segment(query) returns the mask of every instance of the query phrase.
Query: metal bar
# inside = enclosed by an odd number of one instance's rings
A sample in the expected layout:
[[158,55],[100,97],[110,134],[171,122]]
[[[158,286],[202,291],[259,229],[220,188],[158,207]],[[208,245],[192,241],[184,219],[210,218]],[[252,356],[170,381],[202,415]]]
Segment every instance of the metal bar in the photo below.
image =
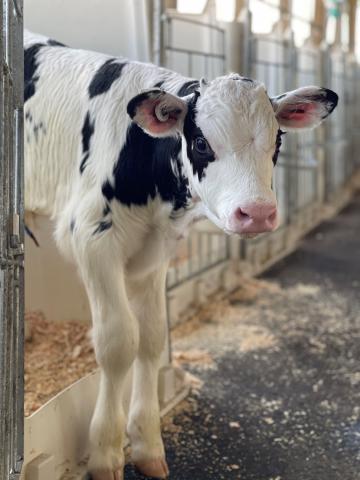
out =
[[24,211],[23,198],[23,91],[22,1],[2,0],[0,4],[0,178],[0,354],[0,476],[0,480],[15,480],[19,478],[23,459],[24,419],[23,409],[24,393],[23,375],[24,347],[23,301],[24,293],[23,260],[23,215]]
[[224,30],[216,25],[206,22],[196,20],[188,18],[179,17],[174,15],[173,15],[165,17],[168,22],[175,21],[177,21],[189,24],[196,25],[201,27],[205,27],[215,31],[221,32],[225,31]]
[[178,53],[181,53],[195,55],[206,57],[217,58],[224,60],[226,58],[224,54],[219,54],[208,52],[204,52],[197,50],[190,50],[178,47],[174,47],[168,45],[164,48],[169,51],[174,51]]
[[163,16],[165,9],[164,4],[164,0],[154,0],[153,15],[153,62],[158,65],[164,65],[165,60],[164,55],[164,27]]
[[169,285],[167,289],[169,291],[195,278],[200,276],[204,273],[222,264],[224,264],[229,260],[227,259],[221,259],[217,261],[210,264],[208,264],[204,267],[199,269],[191,274],[191,275],[185,277]]

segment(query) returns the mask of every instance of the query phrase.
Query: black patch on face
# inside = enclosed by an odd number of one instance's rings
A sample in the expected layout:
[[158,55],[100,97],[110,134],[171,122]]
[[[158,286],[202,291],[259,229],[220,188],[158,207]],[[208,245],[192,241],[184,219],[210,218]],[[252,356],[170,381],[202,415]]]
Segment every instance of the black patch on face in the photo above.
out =
[[35,44],[28,48],[24,50],[24,102],[31,98],[35,93],[36,89],[36,84],[39,79],[39,75],[36,74],[38,66],[37,56],[41,48],[45,46],[44,44]]
[[127,62],[122,63],[118,63],[115,59],[109,59],[100,67],[94,76],[89,86],[89,94],[90,98],[100,95],[106,92],[110,89],[112,85],[121,75],[123,69]]
[[97,234],[98,234],[110,229],[112,226],[112,222],[111,220],[109,221],[103,221],[99,222],[99,223],[97,227],[93,233],[94,235]]
[[278,129],[276,141],[276,145],[274,154],[272,159],[274,166],[276,165],[280,150],[280,148],[282,143],[282,139],[281,137],[287,132],[284,132],[280,129]]
[[67,47],[66,45],[62,43],[52,39],[49,39],[47,43],[50,46]]
[[[102,193],[109,204],[115,197],[121,203],[130,207],[132,205],[145,206],[150,199],[154,199],[158,194],[163,201],[172,202],[174,211],[186,207],[189,197],[188,182],[182,171],[182,165],[179,155],[181,148],[181,138],[154,138],[148,135],[136,124],[132,123],[129,128],[126,142],[121,151],[113,172],[114,178],[114,187],[109,180],[102,185]],[[171,158],[177,165],[178,175],[174,174],[171,163]]]
[[276,97],[275,96],[275,100],[280,100],[286,97],[288,95],[285,93],[280,95]]
[[183,84],[178,91],[177,94],[179,97],[183,97],[191,94],[195,92],[199,87],[199,81],[195,80],[191,80]]
[[[187,146],[187,155],[192,165],[194,175],[198,175],[200,181],[204,178],[206,169],[209,163],[213,162],[215,159],[215,155],[204,136],[201,130],[197,125],[195,121],[196,103],[198,96],[196,93],[195,95],[189,103],[188,106],[188,111],[184,123],[184,134]],[[197,142],[204,142],[208,145],[208,149],[203,154],[197,150]]]
[[91,123],[90,117],[90,113],[88,112],[87,112],[81,133],[82,135],[82,147],[83,157],[82,161],[80,165],[80,173],[82,174],[86,166],[86,163],[90,155],[90,141],[94,131],[95,122]]
[[255,82],[251,79],[246,77],[241,77],[241,80],[247,82],[253,83]]

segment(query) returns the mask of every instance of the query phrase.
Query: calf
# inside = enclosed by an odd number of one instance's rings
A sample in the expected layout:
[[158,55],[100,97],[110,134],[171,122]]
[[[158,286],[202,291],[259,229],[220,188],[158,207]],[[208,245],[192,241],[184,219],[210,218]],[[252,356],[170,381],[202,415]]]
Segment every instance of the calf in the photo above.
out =
[[251,236],[276,229],[277,211],[275,196],[271,186],[273,169],[280,149],[282,130],[313,128],[330,114],[337,104],[337,94],[324,88],[306,87],[270,99],[262,83],[234,74],[220,77],[210,82],[190,79],[160,67],[87,51],[71,49],[50,39],[27,32],[25,36],[25,192],[26,210],[50,216],[56,223],[55,237],[60,250],[77,265],[87,291],[92,312],[95,353],[101,372],[100,389],[90,429],[90,451],[89,470],[94,480],[118,480],[123,479],[125,418],[121,400],[125,375],[134,364],[133,388],[127,430],[131,443],[133,461],[143,474],[164,479],[168,474],[160,428],[157,383],[160,356],[166,338],[165,280],[168,262],[178,240],[195,220],[206,217],[227,233]]

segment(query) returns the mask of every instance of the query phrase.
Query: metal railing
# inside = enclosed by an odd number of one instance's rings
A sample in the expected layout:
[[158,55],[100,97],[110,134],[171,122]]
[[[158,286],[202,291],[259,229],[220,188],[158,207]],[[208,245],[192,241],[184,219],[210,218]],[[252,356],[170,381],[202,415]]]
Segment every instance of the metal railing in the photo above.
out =
[[24,347],[23,322],[23,301],[24,293],[23,270],[23,101],[23,55],[22,36],[23,25],[21,0],[0,0],[0,143],[0,308],[0,480],[14,480],[19,478],[23,457],[23,424],[24,420],[23,409],[24,394],[23,385],[23,357]]

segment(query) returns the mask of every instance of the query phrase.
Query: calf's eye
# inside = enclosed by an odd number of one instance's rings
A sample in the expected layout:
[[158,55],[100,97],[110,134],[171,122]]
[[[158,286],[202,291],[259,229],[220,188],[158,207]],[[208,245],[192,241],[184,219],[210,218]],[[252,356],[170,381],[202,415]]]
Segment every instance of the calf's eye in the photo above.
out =
[[210,146],[205,138],[200,136],[195,138],[193,144],[195,151],[201,155],[211,155],[212,153],[211,147]]

